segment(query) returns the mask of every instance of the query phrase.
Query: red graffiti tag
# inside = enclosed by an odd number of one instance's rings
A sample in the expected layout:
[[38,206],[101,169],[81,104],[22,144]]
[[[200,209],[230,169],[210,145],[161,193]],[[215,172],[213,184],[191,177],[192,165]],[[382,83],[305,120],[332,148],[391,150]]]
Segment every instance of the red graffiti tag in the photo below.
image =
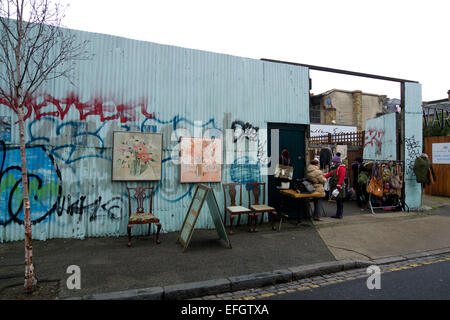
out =
[[[89,117],[98,116],[101,122],[112,120],[120,120],[121,123],[133,122],[137,120],[137,112],[139,112],[144,116],[151,119],[155,118],[155,113],[149,113],[147,110],[147,104],[143,98],[141,102],[133,104],[117,104],[113,102],[105,101],[97,98],[87,102],[82,102],[76,94],[72,93],[65,98],[61,99],[57,99],[48,94],[45,94],[38,97],[32,97],[25,100],[24,104],[25,112],[24,120],[31,118],[34,111],[34,119],[39,120],[43,117],[54,117],[63,120],[72,108],[77,109],[79,116],[79,120],[85,120]],[[0,98],[0,104],[5,105],[14,110],[10,105],[7,100]]]
[[374,143],[376,147],[381,148],[382,142],[382,140],[385,134],[385,132],[384,130],[380,130],[380,131],[372,129],[367,129],[369,130],[366,130],[364,147],[368,146],[366,145],[374,146]]

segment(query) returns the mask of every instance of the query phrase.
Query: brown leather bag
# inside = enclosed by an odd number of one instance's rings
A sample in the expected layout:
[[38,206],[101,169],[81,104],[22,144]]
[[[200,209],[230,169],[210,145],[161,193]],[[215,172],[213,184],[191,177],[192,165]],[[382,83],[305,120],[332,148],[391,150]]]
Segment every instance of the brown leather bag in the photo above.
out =
[[376,177],[372,177],[368,185],[367,186],[367,192],[372,194],[378,197],[382,197],[383,195],[383,186],[381,182],[376,179]]
[[378,178],[378,171],[376,167],[373,171],[373,173],[372,177],[369,182],[366,189],[367,192],[374,195],[378,197],[382,197],[383,195],[383,183]]

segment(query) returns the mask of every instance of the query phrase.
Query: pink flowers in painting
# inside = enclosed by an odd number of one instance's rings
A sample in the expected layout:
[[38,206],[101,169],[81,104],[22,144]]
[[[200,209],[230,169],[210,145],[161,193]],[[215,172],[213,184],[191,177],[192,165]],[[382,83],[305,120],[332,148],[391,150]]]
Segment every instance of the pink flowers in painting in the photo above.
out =
[[115,131],[114,133],[113,146],[113,168],[112,181],[148,181],[161,180],[162,170],[162,133],[126,132]]
[[147,146],[145,142],[137,137],[133,136],[128,140],[123,140],[117,149],[120,155],[117,161],[121,168],[130,168],[130,175],[135,176],[139,176],[146,170],[150,167],[150,163],[155,161],[152,157]]

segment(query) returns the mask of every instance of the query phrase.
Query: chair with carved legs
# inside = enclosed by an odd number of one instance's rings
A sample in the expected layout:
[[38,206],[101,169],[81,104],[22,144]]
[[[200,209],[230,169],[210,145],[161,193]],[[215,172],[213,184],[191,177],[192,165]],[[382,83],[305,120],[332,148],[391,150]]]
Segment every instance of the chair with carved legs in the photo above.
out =
[[[257,223],[257,218],[261,213],[261,224],[264,218],[264,213],[270,213],[276,216],[272,220],[272,229],[276,231],[275,221],[278,217],[278,215],[275,208],[266,205],[265,188],[265,183],[248,183],[247,186],[249,201],[249,208],[253,211],[254,215],[253,214],[254,225],[253,232],[258,232],[256,227]],[[263,199],[261,205],[260,202],[261,187],[262,189],[262,197]],[[253,193],[253,203],[251,200]]]
[[[150,235],[151,231],[151,226],[153,223],[157,226],[156,239],[156,243],[160,245],[160,231],[161,227],[160,220],[152,213],[153,187],[127,187],[129,200],[129,216],[127,229],[128,233],[128,247],[131,247],[131,230],[135,224],[149,224],[148,235]],[[149,210],[145,212],[144,206],[145,198],[149,198]],[[137,204],[136,211],[132,211],[132,198],[134,198]]]
[[[234,183],[230,183],[228,184],[223,184],[224,198],[224,204],[225,208],[224,213],[224,224],[226,224],[226,217],[227,213],[229,214],[230,226],[229,234],[233,234],[233,222],[236,216],[238,216],[237,226],[239,225],[242,214],[249,214],[249,222],[251,221],[251,217],[253,214],[252,210],[242,206],[242,184]],[[235,189],[239,189],[239,205],[236,201],[237,190]],[[230,205],[227,205],[227,190],[230,200]],[[250,233],[252,230],[250,227]]]

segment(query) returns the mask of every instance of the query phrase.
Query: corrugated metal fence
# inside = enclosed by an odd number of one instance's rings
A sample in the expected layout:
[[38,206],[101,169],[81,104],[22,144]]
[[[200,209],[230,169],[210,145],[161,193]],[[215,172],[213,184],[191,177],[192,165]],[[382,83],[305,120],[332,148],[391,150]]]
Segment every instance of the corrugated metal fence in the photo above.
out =
[[[126,234],[128,202],[125,185],[145,184],[156,187],[153,210],[162,220],[163,232],[179,230],[194,191],[194,184],[179,184],[179,166],[171,162],[176,156],[180,129],[186,129],[191,136],[200,135],[207,129],[227,130],[235,120],[251,123],[262,132],[268,122],[309,124],[308,68],[280,64],[139,41],[92,33],[74,31],[80,40],[90,40],[88,51],[94,54],[94,60],[79,62],[73,76],[76,87],[63,78],[47,84],[34,100],[27,103],[26,135],[30,182],[31,201],[34,238],[44,240],[52,238],[81,238],[93,236],[114,236]],[[24,239],[23,223],[20,164],[17,117],[8,106],[0,105],[0,112],[2,145],[0,146],[1,168],[0,197],[0,242]],[[129,183],[111,181],[112,136],[114,131],[163,132],[162,181]],[[238,152],[234,142],[224,136],[224,160],[226,147],[233,149],[234,161],[223,165],[222,182],[267,181],[266,177],[258,174],[258,170],[246,171],[249,163],[262,168],[261,153],[246,146],[245,152]],[[197,228],[212,228],[213,224],[207,212],[203,212],[197,224]],[[224,208],[220,183],[212,183],[220,209]],[[266,140],[262,134],[257,144],[263,147],[262,157],[267,155]],[[132,232],[143,233],[145,228],[135,228]]]

